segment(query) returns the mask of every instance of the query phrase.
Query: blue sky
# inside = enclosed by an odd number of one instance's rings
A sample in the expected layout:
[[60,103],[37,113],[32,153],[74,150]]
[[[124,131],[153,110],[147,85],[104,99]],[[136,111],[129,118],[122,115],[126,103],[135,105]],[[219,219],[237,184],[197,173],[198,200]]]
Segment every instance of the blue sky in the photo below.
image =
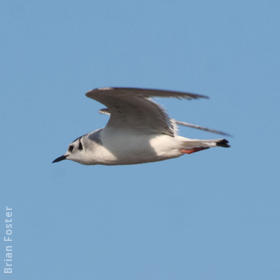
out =
[[[1,62],[0,66],[1,84],[0,120],[1,126],[1,195],[0,199],[1,237],[3,241],[5,206],[13,207],[14,217],[14,276],[3,276],[1,263],[1,279],[60,279],[183,280],[280,279],[280,242],[279,165],[278,158],[280,83],[279,1],[126,1],[15,1],[1,1],[0,8]],[[68,161],[52,165],[51,161],[64,152],[71,141],[82,134],[104,126],[108,117],[96,113],[103,106],[85,97],[84,93],[90,89],[105,86],[125,86],[159,88],[194,92],[211,96],[210,100],[181,101],[175,100],[158,100],[168,111],[172,117],[233,133],[232,149],[213,149],[167,161],[142,165],[109,167],[103,166],[84,166]],[[212,138],[216,136],[181,127],[180,134],[190,137]],[[1,259],[4,259],[4,242],[1,242]]]

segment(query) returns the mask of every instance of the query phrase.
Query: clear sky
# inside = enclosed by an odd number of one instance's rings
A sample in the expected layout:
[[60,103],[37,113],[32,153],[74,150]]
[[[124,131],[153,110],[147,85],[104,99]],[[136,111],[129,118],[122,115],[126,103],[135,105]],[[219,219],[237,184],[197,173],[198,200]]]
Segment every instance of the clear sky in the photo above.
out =
[[[112,1],[54,1],[16,0],[0,2],[0,33],[1,37],[0,70],[1,79],[0,86],[1,164],[0,189],[1,246],[0,259],[4,259],[4,218],[6,206],[13,208],[14,228],[13,256],[14,276],[6,276],[2,273],[4,261],[0,261],[1,279],[34,280],[64,279],[131,280],[217,280],[280,279],[280,241],[279,126],[280,85],[279,80],[280,59],[279,18],[280,1],[201,1],[166,0],[156,1]],[[107,117],[96,113],[103,106],[85,97],[84,93],[90,89],[105,86],[145,87],[188,91],[208,95],[210,100],[181,101],[177,100],[158,100],[174,118],[226,131],[234,135],[231,149],[213,149],[162,162],[130,166],[85,166],[69,161],[51,164],[52,160],[65,152],[69,143],[78,136],[105,125]],[[189,137],[213,138],[217,136],[181,127],[180,134]]]

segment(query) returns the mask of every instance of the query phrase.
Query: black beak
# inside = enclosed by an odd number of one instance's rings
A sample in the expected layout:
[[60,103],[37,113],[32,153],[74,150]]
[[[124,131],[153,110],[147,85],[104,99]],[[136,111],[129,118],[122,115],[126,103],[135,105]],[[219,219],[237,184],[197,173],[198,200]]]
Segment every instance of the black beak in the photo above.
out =
[[66,159],[68,157],[64,155],[61,156],[52,161],[52,163],[55,163]]

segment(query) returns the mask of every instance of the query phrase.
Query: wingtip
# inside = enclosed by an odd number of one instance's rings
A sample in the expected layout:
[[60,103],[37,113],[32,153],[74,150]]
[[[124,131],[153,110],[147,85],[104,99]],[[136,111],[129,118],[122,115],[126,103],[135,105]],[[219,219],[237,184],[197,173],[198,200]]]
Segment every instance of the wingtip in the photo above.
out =
[[114,89],[113,87],[103,87],[101,88],[95,88],[85,93],[86,96],[89,97],[90,97],[90,94],[97,91],[105,91],[109,90],[107,91]]
[[197,94],[198,98],[209,99],[211,98],[209,96]]
[[205,95],[193,93],[184,92],[186,93],[183,92],[184,95],[185,93],[185,96],[180,96],[179,98],[195,99],[210,99],[210,97]]

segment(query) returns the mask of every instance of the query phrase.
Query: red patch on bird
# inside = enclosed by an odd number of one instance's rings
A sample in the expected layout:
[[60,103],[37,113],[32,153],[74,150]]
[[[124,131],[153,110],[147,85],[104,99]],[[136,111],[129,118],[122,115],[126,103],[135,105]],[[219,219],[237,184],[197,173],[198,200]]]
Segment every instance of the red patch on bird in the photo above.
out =
[[182,148],[181,153],[186,154],[190,154],[203,150],[208,149],[208,147],[201,147],[197,148],[187,149],[183,149]]

